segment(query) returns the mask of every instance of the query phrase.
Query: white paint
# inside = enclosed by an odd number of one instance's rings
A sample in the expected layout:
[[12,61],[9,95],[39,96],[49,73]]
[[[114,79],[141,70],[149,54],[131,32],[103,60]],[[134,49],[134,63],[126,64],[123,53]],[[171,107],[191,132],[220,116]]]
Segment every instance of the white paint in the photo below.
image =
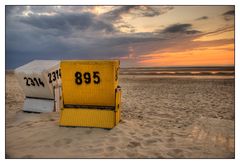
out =
[[24,104],[23,111],[36,112],[52,112],[54,108],[54,100],[37,99],[31,98],[26,98],[24,102]]
[[61,86],[58,86],[54,87],[54,89],[55,101],[54,99],[55,103],[55,111],[58,112],[59,112],[59,111],[63,106],[62,96],[62,92],[61,88],[62,90]]

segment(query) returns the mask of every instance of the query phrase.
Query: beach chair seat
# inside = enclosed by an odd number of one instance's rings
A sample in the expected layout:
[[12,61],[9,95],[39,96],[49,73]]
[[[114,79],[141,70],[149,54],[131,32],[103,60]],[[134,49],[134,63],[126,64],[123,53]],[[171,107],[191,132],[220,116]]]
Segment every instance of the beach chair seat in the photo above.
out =
[[30,112],[49,112],[58,111],[60,104],[60,95],[62,94],[57,94],[55,93],[61,92],[61,78],[60,65],[60,61],[54,60],[34,60],[24,65],[17,68],[14,72],[18,80],[20,87],[22,88],[25,95],[25,99],[23,109],[23,111]]

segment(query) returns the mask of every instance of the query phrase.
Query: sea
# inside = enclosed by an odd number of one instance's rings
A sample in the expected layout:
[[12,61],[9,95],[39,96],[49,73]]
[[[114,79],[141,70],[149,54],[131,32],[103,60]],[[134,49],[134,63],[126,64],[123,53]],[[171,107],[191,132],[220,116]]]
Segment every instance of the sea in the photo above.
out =
[[235,76],[235,67],[233,66],[214,66],[210,67],[135,67],[121,68],[120,71],[120,75],[135,75],[152,76],[171,77],[185,77],[214,78],[234,78]]

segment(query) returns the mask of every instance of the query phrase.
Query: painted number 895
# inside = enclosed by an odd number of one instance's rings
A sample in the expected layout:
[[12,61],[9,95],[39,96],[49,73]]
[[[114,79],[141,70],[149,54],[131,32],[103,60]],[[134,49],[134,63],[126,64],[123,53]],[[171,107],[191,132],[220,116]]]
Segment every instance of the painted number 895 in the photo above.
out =
[[93,75],[91,79],[91,73],[87,72],[84,72],[83,74],[80,72],[76,72],[75,75],[75,82],[77,85],[81,85],[83,83],[83,79],[86,84],[90,84],[92,80],[93,77],[93,80],[94,84],[99,84],[100,82],[100,77],[99,75],[100,73],[96,71],[97,72],[93,72]]

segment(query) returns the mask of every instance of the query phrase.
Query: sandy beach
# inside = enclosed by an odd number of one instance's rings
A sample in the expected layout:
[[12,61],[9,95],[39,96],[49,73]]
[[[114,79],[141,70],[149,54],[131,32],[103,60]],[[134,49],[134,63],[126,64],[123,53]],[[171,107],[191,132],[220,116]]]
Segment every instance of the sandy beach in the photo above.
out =
[[235,148],[234,121],[235,117],[234,108],[234,78],[212,78],[204,77],[200,78],[182,77],[143,76],[125,75],[120,75],[120,85],[123,91],[122,100],[122,120],[119,125],[111,130],[96,128],[83,128],[79,127],[73,128],[58,126],[59,113],[45,113],[39,114],[22,112],[24,98],[24,94],[20,87],[14,74],[7,72],[6,78],[6,158],[235,158]]

